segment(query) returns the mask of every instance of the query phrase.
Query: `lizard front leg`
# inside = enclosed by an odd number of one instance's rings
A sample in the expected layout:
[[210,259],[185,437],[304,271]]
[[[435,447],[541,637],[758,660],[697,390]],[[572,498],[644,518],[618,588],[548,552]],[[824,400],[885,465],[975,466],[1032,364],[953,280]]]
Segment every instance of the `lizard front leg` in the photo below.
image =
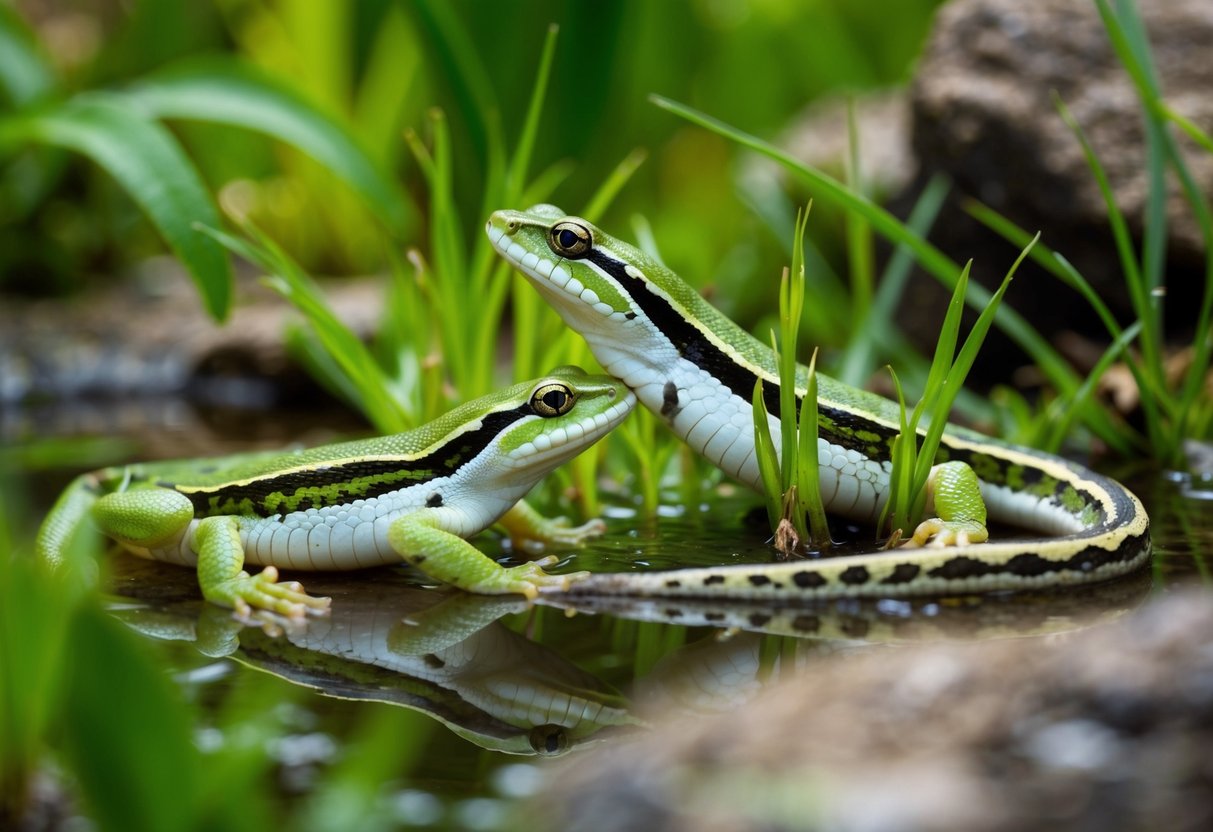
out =
[[448,530],[455,518],[450,507],[419,510],[401,517],[392,524],[388,533],[389,543],[404,560],[434,578],[470,592],[488,594],[520,593],[529,599],[536,597],[540,587],[557,587],[565,590],[572,582],[589,575],[585,572],[551,576],[541,568],[557,561],[554,556],[506,569],[485,555],[464,539]]
[[580,545],[586,540],[604,533],[606,526],[602,519],[594,518],[579,526],[571,526],[565,518],[546,518],[524,501],[520,501],[496,522],[506,531],[515,549],[532,555],[540,553],[549,545]]

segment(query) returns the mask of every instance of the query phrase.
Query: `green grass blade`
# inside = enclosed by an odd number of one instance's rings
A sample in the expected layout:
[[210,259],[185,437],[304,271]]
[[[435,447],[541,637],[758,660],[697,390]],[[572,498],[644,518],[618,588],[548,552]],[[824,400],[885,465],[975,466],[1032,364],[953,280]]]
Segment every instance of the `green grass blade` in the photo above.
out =
[[1152,62],[1147,34],[1133,0],[1116,0],[1117,11],[1114,15],[1106,0],[1096,0],[1096,5],[1119,59],[1132,76],[1135,84],[1148,92],[1153,99],[1161,95],[1155,69]]
[[[591,222],[597,222],[618,194],[647,157],[647,150],[637,147],[621,160],[596,191],[583,210],[582,216]],[[531,204],[531,199],[525,204]]]
[[1177,126],[1196,143],[1208,152],[1213,154],[1213,139],[1188,118],[1175,111],[1167,105],[1163,104],[1163,115]]
[[[1123,337],[1123,330],[1107,306],[1080,272],[1063,256],[1042,243],[1038,243],[1031,248],[1029,257],[1083,297],[1095,311],[1114,341]],[[1080,397],[1077,390],[1061,399],[1075,402],[1075,410],[1069,412],[1079,414],[1094,433],[1123,456],[1130,456],[1145,449],[1141,436],[1128,425],[1114,423],[1106,410],[1086,397]],[[1031,241],[1031,235],[994,210],[974,200],[968,200],[963,207],[974,218],[1022,249]],[[1154,409],[1157,397],[1152,392],[1157,382],[1154,376],[1145,374],[1138,360],[1129,354],[1126,362],[1140,389],[1151,391],[1151,395],[1143,399],[1143,408]]]
[[489,73],[476,47],[459,19],[457,8],[444,0],[413,0],[399,3],[400,7],[418,21],[426,33],[425,41],[433,47],[442,69],[438,76],[450,80],[460,113],[468,126],[471,139],[483,159],[488,152],[489,130],[486,119],[499,110]]
[[[1144,214],[1141,264],[1147,290],[1151,293],[1162,284],[1167,242],[1167,184],[1165,178],[1166,162],[1166,121],[1159,111],[1160,91],[1151,58],[1147,35],[1132,1],[1116,0],[1118,14],[1113,18],[1105,1],[1096,4],[1122,66],[1133,66],[1134,83],[1147,93],[1143,95],[1147,184],[1147,196]],[[1162,318],[1163,308],[1160,301],[1153,305],[1154,320],[1150,324],[1159,337],[1164,332]],[[1125,35],[1122,41],[1112,32],[1112,28]]]
[[21,106],[40,99],[54,90],[58,84],[49,62],[42,53],[33,34],[15,10],[6,4],[0,4],[0,90],[11,104]]
[[1059,400],[1053,404],[1059,405],[1053,409],[1055,416],[1048,421],[1049,430],[1040,448],[1055,453],[1059,451],[1075,420],[1083,407],[1087,405],[1099,382],[1113,363],[1137,336],[1143,325],[1138,321],[1123,331],[1104,352],[1089,373],[1073,399],[1067,400],[1061,405]]
[[[964,296],[972,263],[971,259],[963,269],[955,287],[947,309],[928,374],[922,398],[926,402],[932,402],[938,397],[947,379],[949,370],[953,364],[964,305]],[[934,408],[928,407],[915,407],[909,426],[911,433],[915,433],[920,419],[924,412]],[[940,417],[946,419],[946,412]]]
[[832,542],[821,494],[819,468],[817,392],[818,388],[816,371],[817,351],[815,348],[808,366],[806,392],[802,400],[798,435],[799,449],[796,481],[798,502],[797,517],[808,518],[808,539],[812,547],[818,549],[828,547]]
[[[848,211],[845,218],[845,230],[848,266],[850,270],[852,300],[851,319],[854,325],[868,316],[873,297],[874,271],[871,227],[860,212]],[[859,133],[855,115],[854,97],[848,96],[847,101],[848,151],[846,162],[846,186],[858,195],[865,195],[859,161]]]
[[782,515],[782,488],[778,456],[774,447],[763,396],[763,380],[757,379],[752,396],[752,404],[754,419],[754,435],[756,456],[763,485],[763,490],[771,530],[776,530]]
[[921,483],[925,485],[926,477],[934,461],[940,440],[953,404],[963,385],[997,312],[999,306],[1017,270],[1039,238],[1038,233],[1021,252],[1011,266],[990,302],[978,317],[948,370],[937,397],[931,406],[932,420],[919,450],[920,455],[918,463]]
[[[914,257],[911,250],[905,243],[899,244],[890,258],[881,277],[871,306],[867,314],[855,327],[839,362],[838,379],[853,386],[862,386],[875,370],[877,349],[880,336],[896,326],[894,318],[899,309],[905,287],[913,268]],[[916,202],[907,220],[907,227],[915,234],[925,239],[939,212],[951,187],[946,177],[938,174],[931,178]]]
[[441,110],[430,110],[433,147],[428,152],[414,133],[406,133],[406,137],[426,176],[430,191],[430,262],[437,301],[436,306],[443,346],[443,356],[453,383],[463,396],[472,397],[487,392],[486,375],[491,369],[477,365],[469,348],[471,339],[475,336],[475,326],[468,326],[466,299],[475,294],[476,288],[468,284],[475,278],[468,271],[464,236],[454,194],[452,150],[448,123]]
[[416,212],[388,173],[378,167],[348,129],[270,76],[250,66],[229,60],[215,58],[189,61],[153,75],[126,93],[137,106],[156,118],[207,121],[255,131],[283,141],[313,158],[352,188],[388,230],[399,236],[416,223]]
[[911,502],[913,497],[912,485],[917,465],[917,438],[910,428],[902,385],[895,370],[890,366],[888,370],[893,381],[899,408],[899,434],[894,440],[891,450],[891,468],[888,494],[878,522],[878,532],[891,534],[900,530],[904,532],[909,531]]
[[805,273],[803,240],[812,204],[802,211],[798,210],[795,223],[791,269],[784,269],[781,276],[779,296],[779,314],[780,334],[778,344],[772,345],[777,356],[780,388],[780,417],[782,461],[782,489],[785,494],[795,483],[799,466],[797,460],[798,454],[795,394],[797,367],[797,347],[803,307]]
[[[354,382],[341,365],[328,351],[323,340],[305,326],[294,323],[288,325],[283,334],[283,341],[289,355],[325,390],[336,399],[346,403],[353,409],[360,410],[364,408],[362,394],[358,384]],[[282,289],[271,282],[270,286],[283,295]]]
[[[1080,293],[1097,314],[1112,338],[1120,337],[1122,329],[1107,306],[1083,276],[1061,255],[1042,242],[1032,247],[1029,255],[1032,260],[1064,283]],[[966,199],[962,207],[968,214],[1010,242],[1023,249],[1032,238],[1031,234],[995,210],[974,199]]]
[[1152,296],[1137,262],[1133,247],[1132,236],[1123,215],[1118,206],[1105,171],[1081,127],[1060,98],[1055,96],[1055,103],[1062,118],[1080,143],[1087,164],[1095,178],[1105,203],[1118,254],[1130,296],[1138,316],[1145,323],[1140,341],[1147,372],[1160,379],[1164,377],[1161,359],[1159,334],[1157,330],[1157,311],[1158,299]]
[[[407,409],[390,394],[391,385],[368,347],[337,318],[320,291],[302,269],[274,242],[253,226],[247,225],[244,230],[253,240],[245,240],[210,227],[201,227],[202,231],[235,254],[249,261],[270,275],[270,285],[298,309],[310,325],[328,357],[339,367],[357,395],[352,403],[359,407],[381,433],[395,433],[413,426],[409,421]],[[339,389],[348,390],[344,383]]]
[[[485,171],[482,181],[482,198],[478,217],[486,217],[505,204],[506,177],[509,166],[508,154],[499,111],[493,110],[485,115],[486,133],[486,155]],[[491,258],[494,253],[491,245],[485,245],[483,251]],[[476,234],[477,243],[487,243],[487,239],[481,234]],[[479,276],[483,276],[483,272],[478,272]]]
[[[1166,124],[1157,118],[1146,118],[1146,153],[1147,193],[1142,240],[1141,267],[1146,286],[1151,298],[1155,297],[1155,291],[1163,285],[1167,240],[1167,195],[1165,139],[1162,134]],[[1153,329],[1161,334],[1164,330],[1162,302],[1155,302],[1153,306],[1154,317]]]
[[506,204],[514,205],[524,189],[533,148],[539,129],[539,125],[551,70],[559,28],[556,24],[549,24],[541,53],[537,75],[521,133],[506,175],[505,183],[504,200]]
[[[796,420],[792,418],[785,418],[785,413],[794,412],[795,402],[795,394],[794,385],[783,385],[781,375],[779,381],[779,424],[781,440],[779,461],[780,479],[780,493],[783,498],[794,483],[797,466]],[[783,354],[774,329],[769,332],[771,350],[782,362]],[[785,406],[793,409],[785,412]],[[784,273],[786,281],[786,268]]]
[[[65,739],[73,775],[99,828],[136,830],[189,829],[197,820],[201,760],[191,735],[192,718],[178,688],[130,631],[91,604],[76,613],[68,634],[73,654],[67,671],[64,713],[60,728]],[[171,765],[153,763],[171,760]],[[107,695],[97,695],[102,687]]]
[[652,258],[658,263],[664,266],[664,261],[661,256],[660,249],[648,218],[641,214],[633,214],[631,218],[632,231],[638,247],[648,256]]
[[[1200,227],[1206,253],[1205,287],[1195,331],[1199,334],[1194,345],[1194,354],[1180,387],[1178,401],[1172,409],[1177,421],[1157,438],[1156,447],[1165,449],[1160,455],[1167,464],[1182,465],[1182,440],[1187,433],[1197,397],[1201,394],[1213,349],[1210,325],[1213,314],[1213,218],[1208,199],[1192,175],[1188,165],[1169,131],[1161,131],[1168,162],[1177,175],[1186,199]],[[1149,53],[1149,46],[1144,27],[1133,5],[1124,1],[1117,3],[1121,14],[1114,15],[1105,0],[1097,0],[1097,6],[1114,49],[1133,81],[1149,117],[1167,118],[1169,110],[1162,101]],[[1143,334],[1143,341],[1148,339],[1148,334]]]
[[221,321],[228,312],[232,282],[230,264],[221,246],[195,229],[195,222],[216,227],[219,223],[218,212],[198,173],[171,134],[116,95],[88,93],[54,107],[16,116],[0,123],[0,146],[12,141],[44,143],[84,154],[115,178],[139,206],[193,278],[211,315]]
[[[531,97],[520,138],[506,172],[501,200],[506,205],[518,204],[522,193],[526,189],[525,182],[531,154],[537,134],[550,76],[558,30],[553,24],[548,29],[531,93]],[[545,312],[540,299],[518,274],[512,274],[506,281],[512,287],[511,299],[514,333],[514,374],[516,378],[527,377],[537,371],[538,357],[542,348],[540,333]],[[489,247],[483,234],[478,241],[489,254]]]
[[[850,210],[859,212],[878,233],[895,243],[904,243],[913,251],[922,267],[950,289],[954,287],[961,268],[937,248],[911,231],[887,211],[864,197],[851,191],[831,176],[798,160],[772,145],[692,108],[655,94],[649,97],[657,106],[772,159],[814,189],[815,197],[825,198]],[[1023,318],[1008,307],[1001,307],[996,321],[1002,330],[1027,352],[1056,387],[1064,392],[1072,392],[1080,384],[1077,375],[1062,357]],[[991,297],[991,292],[972,282],[966,291],[966,301],[975,309],[983,309]]]
[[[575,163],[569,159],[564,159],[553,163],[541,171],[529,182],[518,200],[518,204],[530,206],[545,201],[576,169]],[[490,245],[488,252],[491,256],[495,256],[495,252]],[[483,215],[488,216],[492,211],[485,211]],[[493,204],[497,205],[504,204],[503,200]]]
[[1015,259],[987,308],[982,312],[970,331],[955,361],[947,374],[946,385],[947,402],[949,406],[963,385],[964,380],[976,359],[977,354],[992,323],[998,307],[1019,267],[1039,240],[1038,232]]

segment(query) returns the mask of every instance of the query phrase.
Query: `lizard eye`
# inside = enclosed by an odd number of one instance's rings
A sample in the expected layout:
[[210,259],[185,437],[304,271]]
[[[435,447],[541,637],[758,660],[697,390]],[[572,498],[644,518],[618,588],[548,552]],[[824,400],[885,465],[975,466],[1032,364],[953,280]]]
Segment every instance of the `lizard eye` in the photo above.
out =
[[571,409],[574,403],[574,393],[568,386],[558,383],[551,383],[542,385],[536,389],[531,398],[531,407],[540,417],[551,418],[565,414]]
[[548,756],[560,754],[569,747],[569,739],[566,729],[559,725],[548,724],[534,727],[530,732],[528,739],[533,750],[538,754]]
[[564,220],[553,225],[549,232],[548,242],[551,249],[558,255],[572,259],[577,259],[585,256],[592,247],[592,236],[588,227],[581,222],[574,220]]

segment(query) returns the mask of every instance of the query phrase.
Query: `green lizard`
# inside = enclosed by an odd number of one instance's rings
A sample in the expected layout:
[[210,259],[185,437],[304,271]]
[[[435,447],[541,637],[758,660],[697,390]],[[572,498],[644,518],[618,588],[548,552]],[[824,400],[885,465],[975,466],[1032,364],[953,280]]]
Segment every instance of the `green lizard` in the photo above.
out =
[[[576,592],[646,595],[724,595],[765,598],[897,595],[975,591],[1092,582],[1130,572],[1149,561],[1148,519],[1138,499],[1116,482],[1060,458],[1003,443],[970,431],[949,427],[940,450],[949,464],[935,466],[929,486],[937,515],[915,530],[914,542],[926,548],[775,564],[595,576],[577,585]],[[606,371],[620,379],[686,443],[731,476],[752,487],[761,488],[755,449],[751,393],[760,378],[772,436],[778,444],[779,383],[774,352],[715,309],[674,273],[639,250],[548,204],[526,210],[494,212],[485,229],[496,250],[528,279],[571,328],[580,333]],[[819,450],[822,495],[828,510],[860,522],[876,522],[888,492],[890,446],[898,431],[898,410],[892,402],[818,374]],[[985,543],[987,506],[993,519],[1048,535],[1043,538]],[[804,393],[807,368],[798,368],[797,408]]]
[[[326,612],[329,600],[308,596],[297,582],[278,583],[277,569],[345,570],[406,561],[436,579],[476,593],[536,595],[539,587],[564,587],[586,573],[555,576],[542,571],[555,557],[505,569],[464,540],[499,520],[517,541],[573,544],[603,530],[600,520],[573,528],[544,519],[519,501],[542,477],[599,439],[627,416],[636,400],[617,380],[566,366],[540,380],[519,384],[462,405],[432,422],[406,433],[283,453],[242,454],[223,458],[141,464],[106,469],[81,476],[65,491],[44,522],[35,543],[36,553],[52,565],[59,562],[77,529],[90,519],[103,533],[137,555],[196,567],[203,596],[248,618],[252,609],[293,618]],[[243,570],[246,562],[266,567],[254,576]]]

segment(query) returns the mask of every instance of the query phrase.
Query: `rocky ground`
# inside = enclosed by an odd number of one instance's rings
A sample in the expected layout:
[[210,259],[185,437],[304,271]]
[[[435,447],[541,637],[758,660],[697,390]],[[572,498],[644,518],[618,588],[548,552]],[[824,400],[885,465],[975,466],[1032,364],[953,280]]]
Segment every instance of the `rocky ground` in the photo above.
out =
[[1213,828],[1213,596],[1190,591],[1159,598],[1117,623],[1067,635],[977,643],[881,648],[827,658],[794,679],[771,687],[742,708],[711,716],[652,714],[653,731],[633,741],[591,751],[557,770],[528,816],[550,830],[689,830],[704,831],[826,829],[901,832],[908,830],[1200,830]]

